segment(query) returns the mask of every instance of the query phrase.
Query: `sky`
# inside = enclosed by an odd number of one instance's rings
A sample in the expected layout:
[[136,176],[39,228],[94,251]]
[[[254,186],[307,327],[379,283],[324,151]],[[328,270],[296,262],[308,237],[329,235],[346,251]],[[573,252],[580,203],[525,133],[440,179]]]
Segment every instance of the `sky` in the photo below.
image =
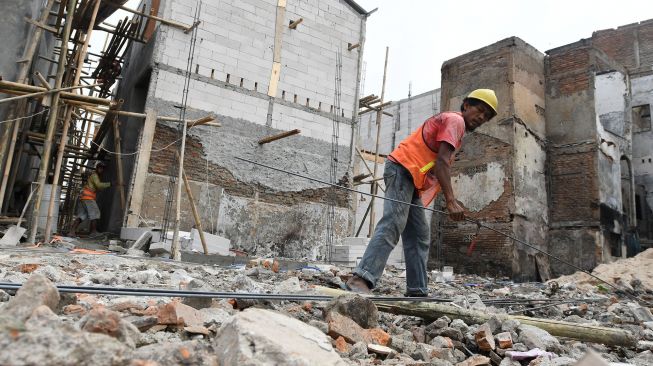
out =
[[[492,1],[466,0],[462,1],[424,0],[354,0],[368,11],[378,8],[367,20],[366,40],[364,52],[365,70],[364,95],[381,93],[385,47],[390,47],[385,97],[386,101],[407,98],[410,84],[412,82],[412,96],[440,87],[440,68],[444,61],[512,36],[517,36],[542,52],[590,37],[593,31],[616,27],[653,18],[653,7],[650,0],[593,0],[498,0]],[[125,11],[118,11],[109,21],[115,24],[117,18],[124,19]],[[100,49],[104,41],[104,32],[99,32],[103,38],[91,42]],[[140,0],[130,0],[126,5],[135,9]]]
[[389,56],[385,100],[398,100],[408,97],[409,85],[412,81],[412,96],[440,87],[440,68],[444,61],[515,35],[542,52],[590,37],[593,31],[612,28],[653,18],[653,6],[650,0],[595,1],[581,0],[542,0],[538,1],[516,0],[484,1],[473,0],[455,1],[415,0],[354,0],[367,11],[378,8],[367,20],[366,40],[364,52],[366,67],[364,95],[381,93],[385,47],[389,47]]

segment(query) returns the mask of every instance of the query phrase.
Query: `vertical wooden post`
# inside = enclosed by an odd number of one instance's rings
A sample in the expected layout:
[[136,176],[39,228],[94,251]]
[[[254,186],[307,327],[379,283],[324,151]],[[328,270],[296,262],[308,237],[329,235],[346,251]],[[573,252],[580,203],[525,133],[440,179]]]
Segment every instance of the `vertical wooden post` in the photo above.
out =
[[[35,243],[38,229],[38,217],[48,172],[52,150],[53,141],[59,109],[60,92],[55,92],[52,96],[52,105],[48,119],[47,129],[43,149],[38,178],[38,189],[34,204],[29,242]],[[62,36],[61,43],[60,55],[57,68],[54,89],[60,89],[63,81],[64,71],[67,61],[66,57],[68,53],[68,44],[70,37],[72,26],[72,19],[74,15],[77,0],[68,0],[68,12],[66,15],[66,22]]]
[[126,201],[125,196],[124,181],[122,159],[122,155],[120,133],[119,126],[120,128],[120,122],[116,116],[113,123],[114,135],[114,143],[116,166],[117,179],[118,183],[118,188],[120,196],[121,210],[124,212]]
[[146,116],[139,144],[139,150],[133,176],[133,183],[130,196],[131,197],[127,216],[126,227],[138,227],[140,219],[145,184],[148,172],[153,139],[154,137],[156,125],[156,115],[155,111],[151,109],[146,109]]
[[200,239],[203,249],[205,255],[209,255],[208,247],[206,242],[202,225],[200,217],[196,206],[194,202],[194,196],[193,196],[189,182],[185,172],[182,171],[185,188],[191,207],[192,212],[197,229],[199,233]]
[[[0,208],[4,208],[4,199],[10,174],[17,137],[20,129],[20,120],[8,123],[0,142],[0,167],[6,155],[6,162],[4,166],[4,172],[0,186]],[[34,31],[30,40],[26,46],[19,70],[17,80],[18,83],[26,83],[28,79],[28,74],[31,67],[36,50],[43,32],[43,29],[39,27],[34,27]],[[9,121],[19,116],[23,116],[27,105],[27,100],[20,100],[11,110],[8,116]],[[49,0],[43,9],[38,23],[44,24],[46,23],[55,0]],[[11,140],[9,137],[11,130]]]
[[181,187],[183,183],[183,165],[185,153],[185,141],[187,133],[187,123],[182,120],[182,130],[181,145],[179,155],[179,160],[178,175],[176,189],[176,211],[173,241],[171,247],[171,255],[173,260],[178,261],[181,259],[179,240],[181,200]]
[[[376,125],[377,129],[375,147],[375,155],[372,181],[371,188],[371,193],[376,195],[378,191],[377,173],[378,167],[379,145],[380,134],[383,105],[384,96],[386,81],[388,59],[389,47],[386,47],[384,70],[382,88],[379,105],[376,118]],[[370,202],[371,209],[369,217],[370,220],[369,225],[368,237],[372,237],[374,232],[375,224],[374,196],[372,196]]]
[[[55,200],[61,199],[56,195],[59,182],[60,174],[63,158],[68,136],[68,132],[72,116],[73,106],[69,105],[66,109],[62,134],[58,150],[54,173],[54,178],[52,184],[50,199],[48,208],[44,236],[46,243],[50,238],[50,234],[54,212]],[[91,36],[94,27],[101,2],[100,0],[95,0],[93,11],[88,28],[86,31],[83,45],[78,54],[76,69],[72,85],[75,86],[79,84],[83,67]]]

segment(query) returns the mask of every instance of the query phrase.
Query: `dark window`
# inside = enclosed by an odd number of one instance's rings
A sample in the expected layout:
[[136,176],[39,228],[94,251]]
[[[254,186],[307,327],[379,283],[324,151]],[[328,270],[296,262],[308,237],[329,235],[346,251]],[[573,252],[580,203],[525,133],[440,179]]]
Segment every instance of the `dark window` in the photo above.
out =
[[647,131],[651,131],[651,119],[650,104],[645,104],[647,105],[642,105],[633,107],[632,111],[633,131],[634,133]]

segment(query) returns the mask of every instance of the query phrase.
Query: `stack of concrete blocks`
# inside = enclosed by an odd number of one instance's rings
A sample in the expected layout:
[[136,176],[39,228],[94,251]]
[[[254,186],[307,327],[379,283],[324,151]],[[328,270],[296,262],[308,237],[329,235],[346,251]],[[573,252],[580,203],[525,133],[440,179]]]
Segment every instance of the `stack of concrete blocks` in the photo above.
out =
[[[342,239],[341,243],[333,247],[332,252],[331,261],[333,264],[348,267],[355,267],[361,261],[367,247],[370,239],[365,237],[348,237]],[[387,265],[391,265],[403,268],[405,265],[405,259],[400,239],[400,242],[392,251],[388,259]]]
[[[218,234],[230,239],[233,247],[253,254],[265,247],[280,256],[313,259],[325,258],[326,219],[330,201],[328,186],[259,167],[234,159],[237,156],[322,179],[329,176],[332,148],[333,120],[339,119],[338,163],[336,180],[341,181],[351,174],[352,119],[357,113],[358,86],[366,20],[365,12],[352,1],[244,0],[202,2],[195,52],[191,67],[187,115],[188,120],[214,114],[222,127],[203,126],[190,128],[187,143],[185,169],[196,197],[204,227],[215,227]],[[153,40],[152,71],[145,106],[157,110],[158,115],[179,115],[192,34],[178,29],[159,25]],[[143,217],[160,220],[166,197],[160,191],[165,188],[175,156],[159,150],[178,139],[177,124],[158,122],[145,193],[150,200],[148,207],[143,206]],[[168,0],[161,4],[159,16],[192,25],[197,0]],[[347,192],[340,193],[336,205],[335,236],[345,236],[351,231],[353,212]],[[338,52],[342,52],[341,110],[336,113],[334,107],[336,60]],[[299,135],[262,145],[256,144],[260,138],[292,129],[301,129]],[[194,225],[188,207],[182,204],[182,228]],[[129,63],[134,67],[143,61],[135,51]],[[297,29],[289,29],[288,23],[303,18]],[[358,43],[360,47],[348,51],[348,45]]]

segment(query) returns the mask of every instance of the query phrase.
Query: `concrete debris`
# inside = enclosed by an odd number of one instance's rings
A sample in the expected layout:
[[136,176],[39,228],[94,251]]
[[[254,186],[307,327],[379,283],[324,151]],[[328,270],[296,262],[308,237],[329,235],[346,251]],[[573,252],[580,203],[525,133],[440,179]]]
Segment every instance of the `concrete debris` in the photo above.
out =
[[214,341],[214,346],[219,364],[230,365],[347,365],[336,352],[327,336],[317,329],[297,320],[277,312],[261,309],[248,309],[235,316],[221,328]]
[[[430,321],[417,317],[380,312],[375,304],[363,296],[347,294],[326,302],[310,302],[210,299],[199,302],[161,297],[133,297],[86,294],[59,294],[52,282],[90,286],[181,289],[192,291],[230,291],[260,293],[311,293],[313,285],[333,285],[334,278],[345,279],[349,269],[331,266],[319,269],[305,267],[294,270],[274,270],[276,259],[255,260],[250,267],[223,267],[150,259],[78,254],[74,256],[31,253],[3,255],[0,264],[0,281],[25,282],[19,291],[0,291],[0,347],[21,348],[10,353],[0,353],[0,364],[179,365],[279,364],[392,365],[491,365],[518,366],[520,356],[524,366],[572,366],[593,348],[606,362],[639,365],[652,364],[653,322],[648,308],[631,300],[608,296],[600,290],[562,285],[553,295],[548,285],[535,283],[515,284],[506,279],[458,274],[452,282],[429,284],[433,293],[455,300],[459,307],[477,309],[481,301],[492,316],[481,323],[446,316]],[[613,348],[554,337],[547,332],[514,319],[506,320],[499,315],[514,311],[537,317],[614,327],[631,332],[639,341],[633,349]],[[397,276],[402,270],[389,267],[379,283],[375,294],[402,296],[404,280]],[[561,304],[559,300],[592,298],[605,300]],[[506,302],[506,292],[506,288],[513,303],[501,306],[496,299]],[[544,303],[552,306],[537,309]],[[536,299],[538,304],[527,304]]]

